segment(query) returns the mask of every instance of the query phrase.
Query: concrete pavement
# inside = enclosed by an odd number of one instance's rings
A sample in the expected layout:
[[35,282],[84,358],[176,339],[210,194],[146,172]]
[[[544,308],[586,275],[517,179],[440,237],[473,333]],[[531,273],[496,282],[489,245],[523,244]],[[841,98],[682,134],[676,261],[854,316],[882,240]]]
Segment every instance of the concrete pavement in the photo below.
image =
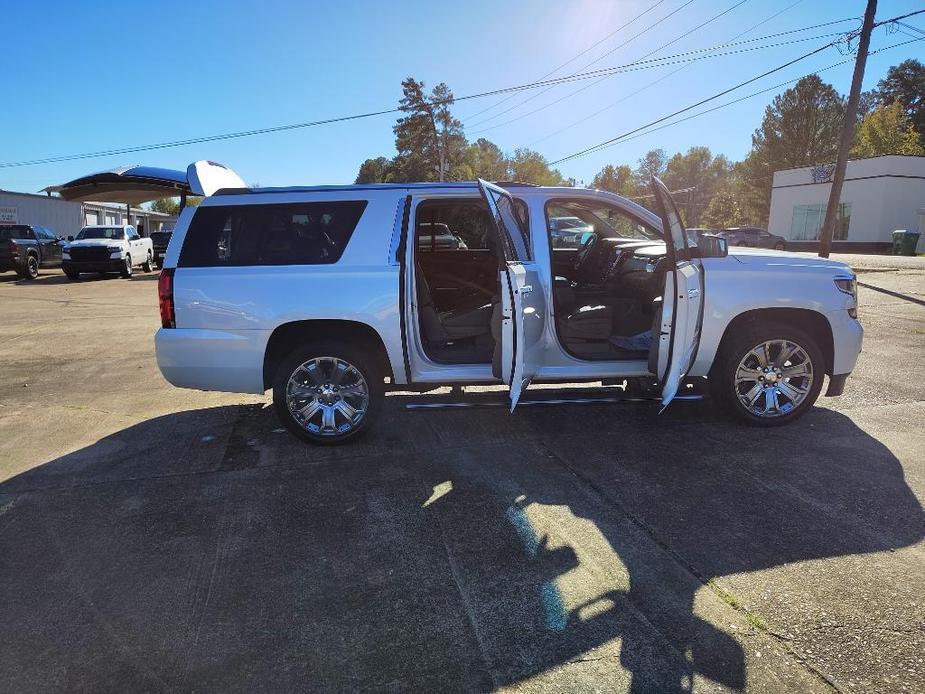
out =
[[707,403],[676,403],[662,416],[650,405],[580,406],[409,412],[401,406],[430,396],[392,394],[381,424],[361,442],[333,449],[306,448],[281,430],[264,398],[176,390],[161,380],[153,361],[152,333],[158,324],[154,275],[72,284],[53,272],[30,284],[0,279],[0,691],[637,691],[915,691],[925,678],[925,555],[924,387],[914,377],[925,369],[925,275],[914,269],[860,275],[865,352],[843,398],[825,400],[795,425],[771,431],[748,429],[717,416]]

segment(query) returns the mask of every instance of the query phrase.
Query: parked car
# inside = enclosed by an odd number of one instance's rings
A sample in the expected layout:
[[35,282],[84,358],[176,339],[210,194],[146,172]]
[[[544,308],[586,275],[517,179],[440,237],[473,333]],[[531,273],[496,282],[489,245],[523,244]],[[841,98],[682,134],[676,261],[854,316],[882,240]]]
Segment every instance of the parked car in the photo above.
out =
[[744,247],[769,248],[777,250],[786,250],[786,239],[780,236],[772,234],[763,229],[752,227],[735,227],[716,232],[728,241],[730,245]]
[[[201,174],[195,190],[214,189],[198,208],[183,210],[166,255],[158,286],[162,325],[155,337],[158,366],[167,380],[178,387],[251,393],[272,389],[275,409],[289,431],[311,443],[340,443],[367,429],[381,411],[385,389],[422,389],[439,384],[504,383],[513,409],[530,383],[642,379],[656,381],[662,404],[670,404],[687,378],[706,377],[716,400],[746,422],[761,426],[785,424],[808,412],[828,379],[827,395],[840,395],[861,349],[863,330],[858,320],[855,276],[845,264],[833,260],[796,258],[785,253],[729,250],[726,240],[707,236],[696,246],[689,239],[667,188],[654,178],[652,185],[660,216],[612,193],[571,188],[479,183],[383,184],[288,188],[217,190]],[[414,241],[419,222],[440,216],[460,228],[487,228],[483,247],[427,254]],[[549,218],[574,214],[593,227],[593,234],[579,249],[554,249],[550,243]],[[454,286],[465,290],[466,300],[454,299]]]
[[63,239],[50,229],[37,225],[18,225],[0,225],[0,271],[16,271],[23,279],[30,280],[38,277],[39,269],[43,267],[59,267],[62,261],[62,245]]
[[159,269],[162,267],[164,258],[172,235],[172,231],[159,231],[150,233],[150,238],[152,242],[155,266]]
[[593,232],[593,228],[578,217],[572,216],[566,216],[564,217],[555,217],[549,219],[549,228],[551,240],[553,247],[572,247],[576,248],[582,244]]
[[418,246],[423,249],[440,250],[466,250],[468,245],[457,235],[452,232],[447,224],[439,223],[426,222],[419,225],[421,232],[418,236]]
[[63,269],[67,277],[72,280],[78,280],[81,273],[96,272],[101,274],[118,273],[125,278],[131,278],[134,266],[140,266],[145,273],[153,271],[154,257],[152,239],[140,237],[134,227],[129,225],[93,225],[82,228],[76,237],[69,237],[69,243],[63,248]]

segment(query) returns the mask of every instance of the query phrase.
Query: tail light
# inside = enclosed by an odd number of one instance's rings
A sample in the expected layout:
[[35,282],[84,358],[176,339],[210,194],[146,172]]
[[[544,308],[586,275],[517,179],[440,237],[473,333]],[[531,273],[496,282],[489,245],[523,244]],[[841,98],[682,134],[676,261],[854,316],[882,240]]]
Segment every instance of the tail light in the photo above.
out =
[[11,239],[8,243],[9,251],[10,255],[14,258],[18,258],[19,254],[19,250],[17,244]]
[[158,294],[161,320],[164,328],[176,328],[174,304],[174,268],[166,268],[161,271],[158,282]]

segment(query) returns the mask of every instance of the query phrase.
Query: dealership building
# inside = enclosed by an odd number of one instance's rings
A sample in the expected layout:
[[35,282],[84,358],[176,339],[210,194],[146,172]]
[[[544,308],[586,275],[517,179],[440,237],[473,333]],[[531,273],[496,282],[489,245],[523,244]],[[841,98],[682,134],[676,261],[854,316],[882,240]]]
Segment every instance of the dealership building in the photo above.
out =
[[118,203],[96,202],[70,202],[51,195],[14,192],[0,190],[0,224],[24,224],[44,226],[51,229],[58,235],[66,237],[75,235],[83,226],[93,224],[132,225],[146,236],[152,232],[171,230],[176,222],[176,216],[155,212]]
[[[917,250],[922,253],[925,248],[925,157],[897,155],[889,155],[848,161],[832,250],[844,252],[889,252],[892,246],[892,232],[899,229],[923,233]],[[827,164],[774,172],[768,230],[787,239],[790,250],[815,250],[826,211],[834,165]]]

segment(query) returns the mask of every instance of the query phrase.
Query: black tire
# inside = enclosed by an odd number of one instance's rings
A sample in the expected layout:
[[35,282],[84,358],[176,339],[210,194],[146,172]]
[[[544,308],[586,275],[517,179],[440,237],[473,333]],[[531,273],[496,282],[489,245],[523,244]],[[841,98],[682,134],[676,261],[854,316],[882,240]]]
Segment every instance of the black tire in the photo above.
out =
[[80,273],[72,270],[68,270],[64,272],[66,276],[70,281],[79,281],[80,277]]
[[777,242],[774,246],[774,250],[782,251],[785,250],[785,246],[782,242]]
[[36,279],[39,274],[39,264],[37,256],[29,252],[18,274],[22,279],[30,281]]
[[[714,399],[731,414],[751,425],[761,427],[781,426],[797,419],[810,410],[820,394],[825,375],[825,363],[823,353],[816,340],[800,328],[780,322],[769,321],[753,323],[744,328],[726,336],[714,362],[709,379],[710,390]],[[753,412],[741,401],[735,381],[736,373],[741,362],[754,348],[766,342],[784,340],[800,347],[806,354],[810,363],[812,378],[805,396],[795,407],[791,401],[791,410],[772,416],[761,416]],[[767,395],[758,395],[763,405],[767,406]],[[798,377],[794,383],[801,387],[807,382]]]
[[154,266],[152,255],[149,253],[146,258],[146,260],[141,269],[146,273],[152,273]]
[[[289,431],[302,440],[319,445],[334,445],[343,443],[356,437],[368,429],[379,415],[384,401],[384,375],[377,366],[375,357],[367,351],[342,341],[334,340],[323,340],[302,345],[294,349],[282,360],[275,373],[273,383],[273,402],[278,416]],[[333,365],[332,359],[338,359],[355,368],[366,384],[368,396],[365,412],[360,420],[348,430],[342,433],[318,433],[309,429],[313,426],[317,427],[318,422],[313,422],[314,416],[304,426],[290,411],[287,401],[287,388],[290,378],[300,366],[316,358],[324,359],[324,367]],[[335,418],[344,419],[343,414],[336,414]],[[315,397],[320,401],[321,395]]]
[[133,270],[131,257],[127,255],[124,262],[124,265],[120,272],[120,276],[123,278],[128,279],[132,278]]

